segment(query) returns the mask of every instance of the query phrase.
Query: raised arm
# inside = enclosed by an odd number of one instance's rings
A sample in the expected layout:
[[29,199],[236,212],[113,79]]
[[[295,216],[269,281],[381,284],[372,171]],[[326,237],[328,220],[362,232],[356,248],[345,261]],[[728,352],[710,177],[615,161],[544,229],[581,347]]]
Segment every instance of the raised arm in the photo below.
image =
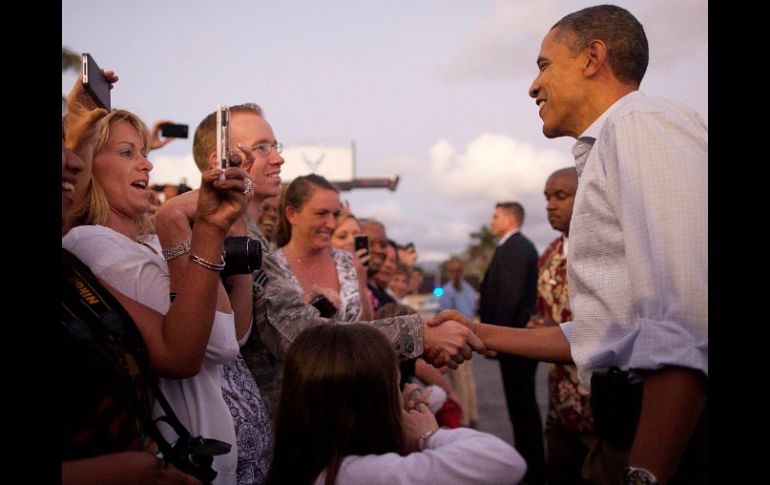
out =
[[[162,326],[142,324],[144,320],[138,319],[137,323],[145,339],[153,366],[160,374],[171,377],[187,377],[197,373],[202,363],[210,336],[221,285],[218,271],[211,266],[221,262],[225,238],[232,225],[242,214],[245,206],[244,187],[244,173],[240,168],[231,167],[226,170],[227,179],[219,180],[220,169],[209,170],[203,173],[201,187],[198,192],[195,220],[191,233],[190,253],[205,264],[195,263],[187,265],[184,277],[176,280],[176,298],[164,318]],[[180,214],[172,214],[173,207],[158,210],[158,221],[165,221],[166,216],[173,218]],[[171,226],[162,222],[158,226],[158,234],[162,242],[167,236],[166,230]],[[175,259],[188,259],[186,254]]]

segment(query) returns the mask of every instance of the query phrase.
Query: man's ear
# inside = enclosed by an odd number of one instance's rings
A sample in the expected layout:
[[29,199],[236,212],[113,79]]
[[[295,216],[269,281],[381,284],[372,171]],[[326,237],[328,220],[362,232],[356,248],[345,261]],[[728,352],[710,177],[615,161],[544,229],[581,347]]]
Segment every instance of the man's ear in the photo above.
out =
[[210,155],[208,169],[220,168],[219,167],[219,165],[216,152],[212,152]]
[[585,58],[584,76],[590,77],[596,74],[607,62],[607,55],[608,49],[606,45],[603,41],[597,39],[592,41],[584,50]]

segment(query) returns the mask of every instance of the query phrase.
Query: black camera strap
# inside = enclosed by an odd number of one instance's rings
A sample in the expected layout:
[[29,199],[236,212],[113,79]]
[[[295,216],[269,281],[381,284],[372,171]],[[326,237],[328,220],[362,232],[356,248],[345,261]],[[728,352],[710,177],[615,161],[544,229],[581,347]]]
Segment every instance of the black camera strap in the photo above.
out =
[[[121,390],[145,425],[143,430],[155,441],[164,458],[186,473],[194,474],[204,482],[212,481],[217,473],[209,467],[205,470],[192,470],[173,460],[176,445],[190,443],[195,439],[178,418],[159,387],[150,365],[144,342],[133,320],[122,306],[98,281],[88,267],[66,249],[62,249],[62,325],[77,339],[91,345],[110,365],[124,383]],[[128,373],[126,367],[120,364],[125,358],[114,343],[121,342],[134,358],[141,374],[146,380],[154,398],[158,401],[165,414],[153,420],[148,403],[130,391],[136,388],[136,383]],[[228,453],[232,445],[217,440],[201,438],[202,444],[193,450],[194,454],[204,457]],[[158,428],[157,422],[166,422],[178,436],[175,446],[168,442]]]

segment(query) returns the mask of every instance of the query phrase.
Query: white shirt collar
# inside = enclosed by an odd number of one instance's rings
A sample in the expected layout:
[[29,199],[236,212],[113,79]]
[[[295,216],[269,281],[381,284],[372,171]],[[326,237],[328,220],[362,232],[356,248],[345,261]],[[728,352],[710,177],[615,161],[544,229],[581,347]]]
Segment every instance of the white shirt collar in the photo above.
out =
[[514,234],[520,231],[518,230],[520,229],[514,229],[504,234],[497,243],[497,247],[501,246],[503,244]]

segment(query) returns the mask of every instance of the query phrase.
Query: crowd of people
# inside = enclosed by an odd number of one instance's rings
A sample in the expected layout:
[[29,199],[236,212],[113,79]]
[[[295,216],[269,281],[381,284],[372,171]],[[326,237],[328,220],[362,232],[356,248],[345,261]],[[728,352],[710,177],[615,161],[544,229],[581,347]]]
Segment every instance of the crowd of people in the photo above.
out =
[[[193,157],[202,174],[200,188],[154,197],[148,153],[169,143],[130,110],[99,108],[78,79],[70,94],[62,124],[62,316],[60,361],[62,386],[61,483],[355,484],[360,483],[525,483],[530,484],[705,483],[708,410],[707,129],[695,112],[675,102],[646,96],[638,90],[649,61],[643,26],[626,9],[605,5],[583,9],[560,19],[544,37],[537,60],[539,71],[528,92],[539,108],[545,137],[574,136],[575,166],[556,171],[543,183],[548,220],[559,235],[540,256],[522,231],[526,209],[515,200],[495,205],[490,228],[499,241],[478,292],[464,278],[464,260],[452,257],[445,265],[446,281],[438,315],[424,315],[408,304],[421,279],[415,245],[394,243],[381,220],[356,217],[333,183],[314,173],[281,184],[282,149],[262,109],[251,101],[230,107],[231,164],[223,170],[217,158],[216,111],[204,115],[193,136]],[[479,419],[471,361],[474,352],[499,360],[515,447],[474,427]],[[549,362],[549,409],[544,430],[535,398],[536,362]],[[111,86],[119,81],[114,71],[103,72]]]

